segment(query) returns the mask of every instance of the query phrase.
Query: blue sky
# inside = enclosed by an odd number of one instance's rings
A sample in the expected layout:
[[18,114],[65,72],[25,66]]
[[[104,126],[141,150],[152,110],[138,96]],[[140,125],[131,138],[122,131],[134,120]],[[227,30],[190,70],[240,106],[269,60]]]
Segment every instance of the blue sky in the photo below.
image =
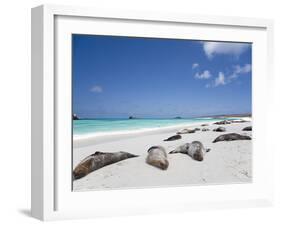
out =
[[166,118],[178,116],[185,117],[239,113],[251,113],[251,84],[252,80],[251,63],[251,44],[243,43],[211,42],[184,40],[106,36],[84,35],[73,35],[73,112],[81,117],[94,118],[126,118],[131,115],[138,117],[157,118]]

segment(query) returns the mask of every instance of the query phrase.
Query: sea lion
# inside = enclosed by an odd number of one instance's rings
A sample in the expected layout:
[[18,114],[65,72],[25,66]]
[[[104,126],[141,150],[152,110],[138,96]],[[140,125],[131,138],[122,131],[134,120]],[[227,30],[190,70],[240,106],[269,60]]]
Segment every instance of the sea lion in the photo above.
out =
[[242,123],[249,122],[249,121],[241,119],[234,119],[230,121],[233,123]]
[[196,131],[200,131],[202,129],[198,128],[193,129]]
[[196,131],[196,129],[184,129],[176,133],[178,134],[182,134],[195,133]]
[[147,164],[154,166],[163,170],[165,170],[168,168],[169,164],[168,160],[167,159],[167,155],[165,150],[164,147],[160,146],[153,146],[148,149],[148,155],[146,159]]
[[181,135],[177,134],[177,135],[172,136],[164,140],[165,141],[172,141],[177,140],[182,138]]
[[214,143],[222,141],[227,141],[242,140],[251,140],[251,137],[246,135],[242,135],[235,133],[228,133],[230,134],[225,134],[220,136],[216,138],[213,142]]
[[103,153],[105,152],[95,152],[95,153],[87,157],[80,162],[75,168],[73,172],[73,178],[74,180],[79,179],[89,174],[90,173],[103,167],[126,159],[135,157],[139,157],[136,155],[125,152]]
[[223,127],[219,127],[214,129],[213,130],[213,131],[218,132],[225,132],[227,130]]
[[189,155],[189,156],[195,160],[199,161],[203,161],[204,157],[205,154],[211,150],[212,149],[205,149],[203,145],[200,141],[193,141],[191,144],[187,143],[178,147],[173,151],[172,151],[168,154],[180,153]]
[[242,131],[252,131],[252,126],[249,126],[244,128],[243,129]]
[[208,128],[203,128],[202,130],[203,132],[208,131],[210,131],[210,129]]
[[202,127],[207,126],[209,126],[209,124],[205,123],[206,124],[201,124]]
[[214,124],[218,125],[222,125],[231,124],[231,121],[227,120],[222,120],[224,121],[215,122]]

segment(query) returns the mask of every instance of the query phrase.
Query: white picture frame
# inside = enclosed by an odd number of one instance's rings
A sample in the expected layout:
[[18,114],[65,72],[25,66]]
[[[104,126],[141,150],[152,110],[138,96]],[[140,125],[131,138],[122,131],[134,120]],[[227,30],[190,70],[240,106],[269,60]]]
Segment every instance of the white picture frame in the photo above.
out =
[[[273,170],[273,150],[266,148],[269,141],[266,131],[266,119],[272,108],[271,104],[273,80],[273,24],[271,20],[249,18],[174,14],[93,9],[89,8],[51,5],[44,5],[32,9],[32,187],[31,213],[33,217],[43,220],[138,214],[181,211],[214,208],[229,208],[262,206],[271,205],[273,201],[273,178],[269,176]],[[71,53],[69,47],[69,34],[75,31],[79,33],[92,33],[139,36],[144,37],[172,37],[212,40],[237,41],[249,41],[253,43],[253,122],[255,129],[253,143],[253,182],[249,184],[242,184],[156,188],[83,192],[72,192],[70,183],[71,160],[71,143],[70,139],[71,117],[69,110],[72,101],[68,94],[71,89],[71,66]],[[145,27],[145,34],[133,28],[139,26]],[[190,29],[191,34],[181,33],[187,25]],[[210,29],[208,36],[204,35],[203,29]],[[58,104],[65,105],[65,110],[59,110]],[[266,150],[266,157],[262,154]]]

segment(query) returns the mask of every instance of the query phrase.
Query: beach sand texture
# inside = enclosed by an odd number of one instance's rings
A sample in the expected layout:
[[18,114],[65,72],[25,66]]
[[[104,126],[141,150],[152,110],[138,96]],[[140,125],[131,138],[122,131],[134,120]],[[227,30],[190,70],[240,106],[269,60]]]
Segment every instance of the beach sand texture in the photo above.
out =
[[[249,183],[252,179],[252,140],[225,141],[212,143],[214,139],[223,134],[232,133],[236,133],[244,135],[252,136],[252,131],[242,131],[242,129],[252,124],[250,121],[249,122],[226,124],[228,125],[215,125],[211,123],[207,126],[194,125],[190,126],[179,126],[168,129],[162,128],[158,130],[148,132],[136,133],[132,135],[123,135],[111,137],[98,137],[86,140],[74,140],[73,147],[73,168],[86,157],[98,151],[103,152],[116,152],[123,151],[138,155],[139,157],[124,160],[114,164],[106,166],[89,174],[86,176],[73,182],[73,191],[81,191],[111,189],[145,188],[154,187],[197,185],[223,184],[232,183]],[[202,142],[205,148],[211,148],[210,152],[206,153],[204,160],[200,162],[193,160],[190,156],[182,154],[168,154],[169,166],[167,170],[161,170],[146,163],[147,151],[151,146],[160,145],[164,147],[168,153],[180,145],[191,142],[196,140]],[[188,134],[182,134],[182,139],[173,141],[162,141],[175,134],[180,130],[184,128],[197,128],[209,128],[211,131],[198,131]],[[226,128],[226,132],[214,132],[213,129],[222,126]]]

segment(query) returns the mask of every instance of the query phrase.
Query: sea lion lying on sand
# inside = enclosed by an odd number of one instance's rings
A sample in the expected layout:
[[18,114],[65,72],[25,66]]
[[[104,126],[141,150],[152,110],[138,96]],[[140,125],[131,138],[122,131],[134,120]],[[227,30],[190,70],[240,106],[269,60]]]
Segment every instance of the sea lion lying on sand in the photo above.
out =
[[177,134],[177,135],[172,136],[164,140],[165,141],[172,141],[177,140],[182,138],[181,135]]
[[167,155],[165,149],[161,146],[151,146],[148,151],[148,155],[146,159],[146,162],[150,165],[154,166],[163,170],[165,170],[168,168],[169,164],[168,160],[167,159]]
[[228,133],[230,134],[225,134],[220,136],[216,138],[213,142],[214,143],[222,141],[227,141],[242,140],[251,140],[251,137],[246,135],[242,135],[235,133]]
[[242,120],[238,119],[234,119],[230,121],[233,123],[240,123],[249,122],[249,121],[241,119]]
[[196,129],[184,129],[176,133],[178,134],[182,134],[195,133],[196,131]]
[[209,126],[209,124],[204,123],[206,124],[201,124],[202,127],[207,126]]
[[252,131],[252,126],[249,126],[244,128],[243,129],[242,131]]
[[203,128],[202,130],[203,132],[208,131],[210,131],[210,129],[208,128]]
[[203,145],[200,141],[193,141],[191,144],[187,143],[178,147],[173,151],[172,151],[168,154],[180,153],[189,155],[189,156],[195,160],[199,161],[203,161],[204,157],[205,154],[211,150],[209,149],[205,149]]
[[217,122],[216,122],[213,124],[220,125],[231,124],[231,121],[225,120]]
[[213,130],[213,131],[218,132],[225,132],[227,130],[223,127],[219,127],[214,129]]
[[137,157],[139,156],[124,152],[104,153],[102,152],[95,152],[95,153],[87,157],[80,162],[75,168],[73,172],[73,178],[74,180],[79,179],[87,175],[93,171],[94,171],[108,165],[124,160],[130,158]]

